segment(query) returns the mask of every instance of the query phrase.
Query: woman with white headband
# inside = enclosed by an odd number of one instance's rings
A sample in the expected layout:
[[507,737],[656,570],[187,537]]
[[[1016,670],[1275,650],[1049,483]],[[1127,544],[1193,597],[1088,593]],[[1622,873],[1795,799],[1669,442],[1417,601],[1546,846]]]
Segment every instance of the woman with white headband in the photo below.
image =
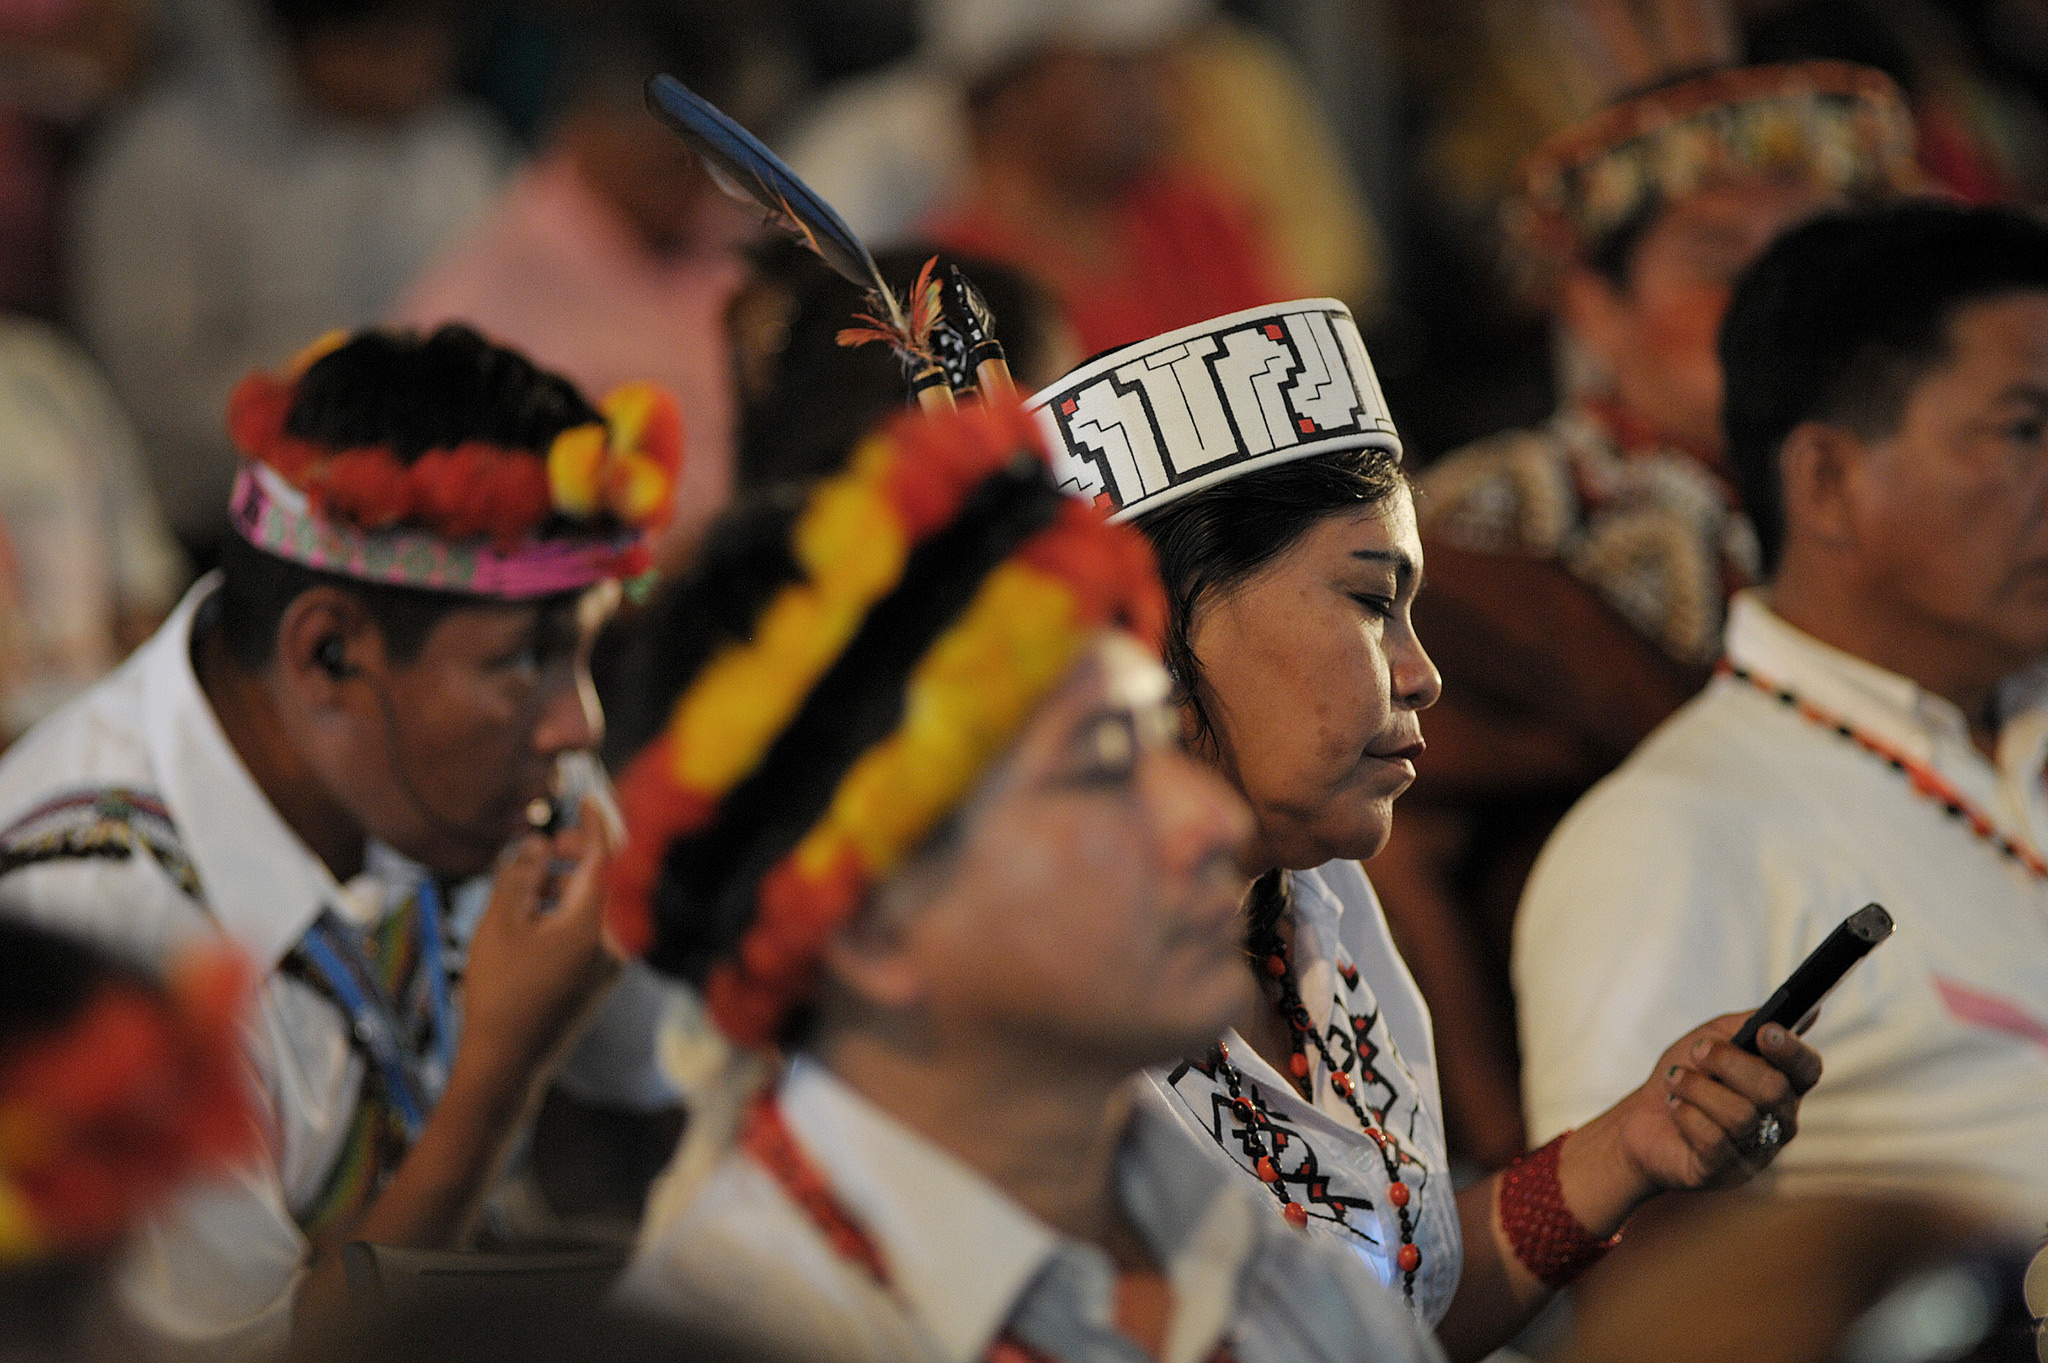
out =
[[1634,1207],[1662,1191],[1736,1184],[1763,1167],[1794,1132],[1799,1096],[1819,1078],[1820,1058],[1781,1028],[1764,1029],[1760,1059],[1729,1044],[1740,1017],[1719,1018],[1676,1040],[1643,1087],[1608,1112],[1457,1195],[1450,1184],[1429,1014],[1358,863],[1379,851],[1424,747],[1420,718],[1442,686],[1409,618],[1424,566],[1398,438],[1349,311],[1333,300],[1308,300],[1238,313],[1114,351],[1085,365],[1032,399],[1064,486],[1143,528],[1157,550],[1170,606],[1166,648],[1187,742],[1248,800],[1257,827],[1238,864],[1252,882],[1245,904],[1248,961],[1260,998],[1213,1050],[1152,1074],[1151,1095],[1206,1147],[1263,1184],[1287,1222],[1349,1245],[1438,1332],[1452,1358],[1478,1358],[1513,1336],[1547,1299],[1605,1253]]

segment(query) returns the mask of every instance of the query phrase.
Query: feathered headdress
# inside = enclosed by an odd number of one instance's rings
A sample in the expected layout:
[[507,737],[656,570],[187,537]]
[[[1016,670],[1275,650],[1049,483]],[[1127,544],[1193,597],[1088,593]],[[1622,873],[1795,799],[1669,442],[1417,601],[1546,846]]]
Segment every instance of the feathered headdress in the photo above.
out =
[[842,277],[863,290],[869,306],[839,336],[841,345],[886,344],[900,358],[913,393],[928,411],[951,405],[953,387],[936,338],[947,325],[969,340],[969,350],[979,356],[966,367],[985,396],[1008,398],[1013,391],[988,309],[957,269],[951,271],[951,301],[947,282],[936,277],[937,257],[925,262],[905,304],[884,279],[871,253],[836,211],[751,133],[674,77],[663,74],[651,78],[645,92],[650,110],[689,144],[722,190],[762,212],[766,222],[807,247]]
[[1713,71],[1628,98],[1553,136],[1527,158],[1518,171],[1518,192],[1503,208],[1511,263],[1530,297],[1547,298],[1566,269],[1648,208],[1688,195],[1717,180],[1755,175],[1794,179],[1831,193],[1858,199],[1911,193],[1920,185],[1912,112],[1894,82],[1874,69],[1837,61],[1811,61]]
[[505,599],[523,599],[582,589],[607,578],[633,579],[649,566],[647,542],[669,519],[684,452],[684,427],[676,398],[651,382],[623,384],[597,403],[597,419],[563,429],[541,450],[468,439],[403,459],[389,443],[335,447],[294,434],[289,425],[305,379],[322,360],[366,336],[335,331],[276,370],[249,373],[231,394],[226,424],[244,459],[230,500],[231,522],[249,543],[279,557],[364,580]]

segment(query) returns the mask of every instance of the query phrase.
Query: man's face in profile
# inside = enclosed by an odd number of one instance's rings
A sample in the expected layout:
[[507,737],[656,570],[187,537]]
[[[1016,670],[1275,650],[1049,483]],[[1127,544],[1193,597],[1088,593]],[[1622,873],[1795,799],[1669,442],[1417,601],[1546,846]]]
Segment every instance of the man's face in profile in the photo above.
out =
[[2048,290],[2006,293],[1961,305],[1948,318],[1948,356],[1914,384],[1895,433],[1868,443],[1867,456],[1848,475],[1861,483],[1853,500],[1864,570],[1876,595],[1963,648],[1996,660],[2000,671],[2013,672],[2048,653]]

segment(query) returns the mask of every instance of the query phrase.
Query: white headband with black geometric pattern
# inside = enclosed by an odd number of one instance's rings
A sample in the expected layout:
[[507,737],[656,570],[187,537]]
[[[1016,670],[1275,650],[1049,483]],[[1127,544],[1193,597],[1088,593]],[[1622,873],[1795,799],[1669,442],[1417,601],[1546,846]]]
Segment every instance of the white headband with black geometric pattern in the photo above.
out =
[[1200,489],[1256,470],[1330,451],[1377,446],[1399,459],[1401,444],[1352,314],[1335,299],[1310,299],[1245,310],[1106,352],[1033,396],[1026,404],[1045,432],[1057,480],[1065,490],[1112,511],[1119,522],[1158,508]]

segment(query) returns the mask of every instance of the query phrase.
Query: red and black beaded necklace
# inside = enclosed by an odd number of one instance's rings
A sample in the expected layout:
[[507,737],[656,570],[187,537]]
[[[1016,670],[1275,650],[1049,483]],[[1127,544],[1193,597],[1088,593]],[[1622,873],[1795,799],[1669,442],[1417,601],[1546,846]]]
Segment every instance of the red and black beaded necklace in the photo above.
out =
[[1942,809],[1949,817],[1965,824],[1973,834],[2040,881],[2048,881],[2048,862],[2032,847],[2002,831],[1995,821],[1935,769],[1903,753],[1776,682],[1724,659],[1716,671],[1745,683],[1771,697],[1804,720],[1869,753],[1906,778],[1912,790]]
[[[1401,1244],[1394,1260],[1402,1276],[1403,1296],[1412,1306],[1415,1276],[1422,1262],[1421,1248],[1415,1243],[1411,1188],[1401,1178],[1399,1149],[1366,1107],[1348,1070],[1339,1066],[1301,998],[1276,920],[1255,923],[1247,936],[1247,951],[1254,962],[1279,989],[1278,1010],[1290,1027],[1294,1043],[1288,1066],[1295,1079],[1307,1082],[1311,1069],[1306,1047],[1313,1044],[1330,1076],[1332,1088],[1346,1101],[1364,1133],[1374,1142],[1388,1175],[1387,1199],[1396,1210]],[[1212,1062],[1230,1094],[1232,1110],[1243,1124],[1247,1152],[1253,1156],[1253,1170],[1282,1203],[1282,1215],[1298,1229],[1307,1226],[1308,1211],[1290,1195],[1262,1134],[1268,1124],[1253,1102],[1242,1093],[1243,1073],[1229,1060],[1227,1046],[1219,1043]],[[1347,986],[1357,987],[1357,969],[1345,963],[1341,968]],[[1362,1019],[1354,1019],[1354,1030],[1361,1036],[1367,1030]]]

